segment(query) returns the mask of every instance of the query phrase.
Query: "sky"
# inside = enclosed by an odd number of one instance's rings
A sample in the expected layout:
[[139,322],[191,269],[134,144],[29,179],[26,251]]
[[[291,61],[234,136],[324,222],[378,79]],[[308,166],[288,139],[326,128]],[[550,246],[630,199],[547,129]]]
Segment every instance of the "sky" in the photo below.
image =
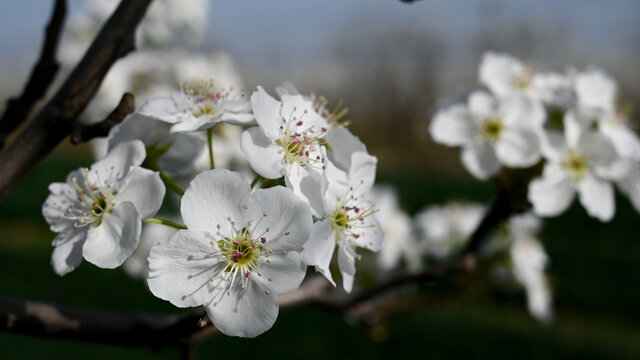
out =
[[[550,62],[575,61],[614,67],[631,61],[638,48],[634,43],[640,30],[640,1],[634,0],[424,0],[411,4],[405,4],[395,0],[242,0],[212,0],[210,5],[208,34],[205,47],[231,52],[241,66],[253,73],[258,73],[266,68],[282,71],[336,61],[331,58],[337,39],[346,38],[348,46],[355,46],[380,34],[386,28],[402,29],[406,31],[435,33],[455,50],[451,52],[457,58],[465,56],[479,27],[486,26],[488,16],[499,20],[505,33],[517,31],[519,25],[527,19],[535,25],[532,31],[539,38],[533,56],[544,61],[547,56]],[[0,46],[4,49],[0,54],[0,81],[7,83],[25,77],[38,52],[43,31],[53,0],[0,1],[0,26],[5,36],[0,37]],[[549,29],[563,29],[569,39],[559,47]],[[81,0],[71,0],[71,10],[78,10]],[[549,37],[549,46],[545,46],[544,38]]]

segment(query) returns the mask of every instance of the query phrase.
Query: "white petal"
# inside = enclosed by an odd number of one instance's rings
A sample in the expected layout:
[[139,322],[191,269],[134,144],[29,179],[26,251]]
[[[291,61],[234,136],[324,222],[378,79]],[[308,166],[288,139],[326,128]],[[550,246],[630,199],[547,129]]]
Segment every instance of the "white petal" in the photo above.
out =
[[86,238],[87,232],[85,231],[77,231],[75,232],[70,232],[57,235],[54,241],[55,247],[52,254],[51,261],[51,265],[56,273],[61,276],[70,272],[76,268],[82,261],[82,249]]
[[189,186],[182,198],[181,205],[181,213],[186,226],[190,229],[217,232],[216,226],[221,225],[222,233],[227,234],[232,234],[232,221],[243,221],[244,217],[242,205],[246,203],[251,191],[249,184],[240,174],[226,169],[215,169],[203,172],[196,176]]
[[306,274],[306,265],[302,264],[300,253],[293,251],[289,251],[284,254],[275,252],[269,257],[270,263],[263,263],[253,272],[251,276],[258,276],[254,275],[259,271],[262,273],[262,277],[267,279],[268,282],[263,284],[267,289],[280,295],[297,289],[300,285]]
[[286,172],[285,179],[285,183],[288,189],[289,188],[302,200],[309,204],[312,211],[312,215],[319,217],[324,215],[324,195],[327,184],[326,177],[321,173],[317,171],[308,171],[308,167],[301,167],[293,164]]
[[481,180],[485,180],[497,173],[500,170],[501,166],[493,148],[489,143],[474,143],[465,147],[462,151],[461,155],[463,164],[467,170],[475,177]]
[[282,104],[267,93],[264,90],[261,86],[258,86],[257,91],[254,92],[251,97],[251,101],[255,118],[259,125],[267,136],[272,139],[278,138],[279,128],[282,124],[282,118],[280,114],[280,111]]
[[509,55],[500,53],[488,52],[484,54],[479,69],[479,76],[480,82],[487,86],[490,90],[498,96],[503,97],[513,93],[516,89],[513,82],[521,79],[526,80],[528,70],[521,61]]
[[600,122],[599,129],[602,133],[610,139],[620,156],[637,160],[640,159],[640,139],[634,131],[625,124],[621,123],[617,123],[612,120]]
[[230,336],[249,337],[255,337],[263,333],[272,327],[278,315],[278,303],[277,294],[273,292],[266,293],[265,289],[260,282],[255,280],[247,282],[246,289],[240,289],[240,282],[236,282],[235,287],[231,290],[231,296],[221,292],[211,303],[204,305],[213,324],[223,333]]
[[640,212],[640,164],[634,164],[635,166],[624,178],[618,181],[618,185],[621,191],[627,196],[634,207],[635,207],[636,211]]
[[[92,184],[102,184],[104,180],[108,178],[109,174],[121,172],[121,178],[126,178],[131,166],[137,166],[142,163],[146,156],[146,151],[143,142],[139,140],[135,140],[116,145],[104,158],[92,165],[89,175]],[[94,173],[98,170],[98,174]]]
[[88,225],[90,228],[87,234],[87,238],[83,248],[83,255],[86,260],[102,268],[114,268],[120,266],[133,252],[137,246],[139,241],[141,230],[141,219],[139,214],[132,203],[125,201],[115,206],[112,213],[108,213],[103,216],[101,224],[95,227]]
[[429,127],[429,131],[434,141],[449,146],[461,146],[469,143],[478,130],[471,116],[464,105],[459,104],[450,107],[438,112],[435,116]]
[[612,184],[607,181],[599,179],[591,175],[587,175],[577,184],[577,188],[579,195],[579,199],[581,203],[585,208],[590,216],[595,217],[602,221],[607,222],[613,217],[615,210],[615,202],[613,188]]
[[331,127],[327,133],[325,138],[328,144],[330,149],[327,153],[329,160],[333,162],[338,168],[344,171],[348,171],[350,167],[352,154],[356,152],[367,152],[366,147],[361,141],[344,127]]
[[253,170],[260,175],[266,178],[273,179],[280,178],[283,174],[284,168],[282,148],[274,143],[265,134],[262,128],[258,127],[253,127],[246,130],[242,133],[240,145],[248,160]]
[[359,191],[366,193],[370,191],[375,181],[377,162],[377,158],[367,153],[357,152],[352,155],[351,166],[348,174],[350,183],[355,186],[359,186]]
[[356,232],[361,236],[354,240],[354,243],[360,247],[365,248],[374,252],[379,251],[382,246],[384,237],[383,229],[381,225],[376,216],[373,215],[366,218],[366,222],[364,223],[368,226]]
[[501,163],[509,167],[528,167],[533,165],[540,160],[540,144],[537,134],[532,130],[524,128],[506,128],[501,132],[500,137],[495,146],[496,155]]
[[269,232],[264,235],[267,239],[267,245],[275,251],[288,250],[301,251],[303,246],[307,242],[312,226],[312,220],[309,205],[301,200],[289,189],[280,186],[276,186],[268,189],[259,189],[253,193],[249,202],[246,216],[255,222],[254,232],[262,234],[269,226]]
[[352,291],[354,279],[356,271],[355,264],[355,252],[352,247],[351,247],[343,243],[338,246],[338,263],[339,267],[342,277],[344,290],[348,293]]
[[304,249],[302,253],[302,261],[308,265],[315,265],[317,270],[319,270],[335,287],[335,283],[332,278],[329,268],[336,244],[336,235],[331,225],[332,219],[324,219],[313,224],[312,231],[308,241],[304,244]]
[[176,306],[181,307],[198,306],[210,302],[214,296],[212,292],[214,288],[211,278],[220,272],[225,263],[218,261],[217,256],[209,255],[218,249],[210,244],[211,239],[203,232],[187,230],[182,230],[175,233],[169,240],[153,246],[149,255],[149,275],[148,282],[149,288],[154,295],[162,299],[169,301]]
[[151,99],[145,102],[139,110],[138,113],[142,115],[151,117],[163,121],[174,124],[174,123],[178,123],[184,120],[186,116],[191,114],[176,102],[174,98],[170,97],[160,97]]
[[590,69],[577,75],[575,81],[575,89],[580,106],[610,112],[615,108],[615,98],[617,91],[617,86],[613,79],[607,74],[600,70],[596,69]]
[[254,125],[256,122],[254,116],[250,113],[240,113],[226,112],[221,115],[220,121],[226,123],[234,125]]
[[172,126],[171,133],[184,133],[195,132],[204,130],[208,129],[212,127],[219,122],[221,118],[221,114],[211,117],[205,115],[197,117],[193,116],[190,112],[181,121]]
[[572,181],[559,165],[551,163],[545,166],[542,177],[532,180],[529,186],[528,193],[528,199],[533,204],[535,214],[541,216],[553,216],[558,215],[566,210],[571,203],[575,195],[575,190]]
[[158,173],[150,170],[137,167],[132,167],[126,180],[126,184],[122,186],[115,199],[116,202],[123,201],[131,202],[134,205],[142,220],[154,216],[162,204],[165,193],[165,186]]
[[484,91],[475,91],[471,93],[468,99],[468,110],[472,117],[476,119],[484,119],[494,117],[498,114],[498,106],[499,104],[496,98],[495,98],[488,93]]
[[300,93],[294,85],[290,82],[286,82],[281,85],[282,86],[277,86],[276,89],[276,93],[281,97],[284,95],[299,95]]
[[533,129],[541,129],[546,118],[545,110],[541,103],[529,96],[517,95],[513,96],[510,96],[500,103],[500,110],[504,124],[508,126],[514,126],[525,127]]
[[[45,219],[50,226],[50,230],[57,233],[72,231],[74,230],[73,224],[77,221],[65,216],[69,205],[76,203],[76,199],[71,198],[77,194],[76,189],[65,183],[53,183],[49,185],[50,193],[42,207],[42,213]],[[80,170],[77,170],[71,173],[82,177]]]

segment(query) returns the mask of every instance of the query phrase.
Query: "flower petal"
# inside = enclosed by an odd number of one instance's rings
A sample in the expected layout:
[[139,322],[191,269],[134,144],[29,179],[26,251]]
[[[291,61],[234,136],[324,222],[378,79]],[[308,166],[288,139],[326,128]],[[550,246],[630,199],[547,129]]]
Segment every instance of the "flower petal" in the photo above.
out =
[[325,138],[330,148],[327,152],[330,161],[334,163],[338,168],[344,171],[349,171],[351,164],[351,158],[353,153],[358,152],[362,152],[367,153],[366,146],[355,136],[344,127],[330,127]]
[[274,179],[279,178],[283,175],[284,169],[283,157],[282,152],[282,148],[277,145],[266,136],[262,128],[258,127],[253,127],[244,131],[241,136],[241,148],[246,155],[250,165],[254,171],[265,178]]
[[130,202],[134,205],[142,220],[154,216],[161,206],[165,195],[165,186],[158,173],[150,170],[139,167],[133,167],[130,172],[126,180],[127,182],[121,189],[116,197],[115,201],[125,201]]
[[302,264],[300,253],[295,251],[288,251],[285,253],[275,253],[269,257],[270,263],[262,263],[251,276],[258,276],[254,273],[261,272],[263,278],[266,278],[268,282],[265,282],[264,285],[269,291],[277,293],[279,295],[295,290],[299,287],[306,274],[306,265]]
[[91,227],[88,231],[86,241],[83,248],[83,255],[86,260],[102,268],[115,268],[119,266],[131,255],[138,245],[141,231],[141,218],[133,203],[126,201],[115,206],[112,213],[106,214],[103,216],[101,224],[95,227],[87,225]]
[[224,292],[220,292],[212,302],[205,305],[208,314],[213,324],[223,333],[230,336],[248,337],[249,338],[255,337],[263,333],[272,327],[278,315],[278,303],[277,294],[274,292],[267,293],[261,283],[257,281],[249,281],[245,289],[241,289],[239,280],[230,291],[231,296]]
[[301,251],[303,246],[307,242],[312,226],[312,220],[309,205],[301,200],[289,189],[280,186],[276,186],[268,189],[260,189],[255,191],[249,200],[247,217],[255,222],[254,233],[264,233],[269,226],[269,232],[264,235],[267,239],[267,244],[275,251],[285,250],[290,251]]
[[92,165],[88,175],[90,180],[89,183],[94,184],[103,184],[104,180],[108,179],[110,174],[115,174],[120,172],[118,178],[122,179],[126,178],[131,167],[141,165],[146,156],[146,151],[143,142],[139,140],[135,140],[116,145],[104,158]]
[[572,181],[559,165],[550,163],[545,166],[542,177],[532,180],[529,186],[528,193],[528,199],[533,204],[535,214],[541,216],[553,216],[558,215],[567,209],[571,203],[575,195],[575,190]]
[[280,114],[280,111],[282,104],[271,96],[260,86],[258,86],[256,91],[251,95],[251,101],[255,118],[259,126],[270,139],[274,139],[278,138],[279,128],[282,124],[282,118]]
[[499,104],[498,100],[485,91],[475,91],[471,93],[468,99],[468,111],[472,118],[477,119],[484,119],[494,117],[498,114],[498,110]]
[[533,165],[540,160],[540,144],[537,134],[532,130],[525,128],[506,128],[501,132],[499,140],[495,143],[495,149],[496,155],[501,163],[509,167],[528,167]]
[[232,221],[240,221],[244,219],[242,204],[246,202],[251,190],[248,182],[238,173],[223,169],[215,169],[203,172],[196,176],[189,186],[182,198],[181,207],[181,214],[186,225],[189,229],[216,232],[216,226],[221,224],[222,234],[232,234]]
[[355,250],[347,245],[343,243],[338,246],[338,263],[340,271],[342,276],[343,286],[344,290],[348,293],[352,291],[354,279],[356,271],[355,264]]
[[304,249],[302,253],[302,261],[308,265],[315,265],[317,270],[321,272],[335,287],[335,283],[330,273],[329,268],[336,244],[336,234],[332,227],[332,219],[324,219],[313,224],[312,231],[308,241],[304,245]]
[[475,177],[481,180],[485,180],[497,173],[500,170],[501,166],[493,148],[489,143],[474,143],[467,146],[461,152],[462,162],[466,169],[468,171]]
[[477,131],[477,127],[464,105],[458,104],[445,109],[437,113],[430,125],[429,131],[434,141],[449,146],[461,146],[470,143],[474,135]]
[[585,208],[590,216],[595,217],[604,222],[611,220],[615,211],[615,201],[613,187],[611,183],[607,181],[599,179],[591,175],[585,175],[576,186],[579,194],[579,199],[581,203]]
[[73,271],[82,261],[83,247],[87,233],[86,231],[76,231],[59,234],[54,240],[55,247],[52,254],[51,261],[51,265],[56,273],[61,276]]
[[166,122],[174,124],[183,121],[185,117],[190,115],[190,113],[177,103],[173,97],[160,97],[147,100],[138,111],[139,114],[157,119]]
[[147,281],[151,291],[155,296],[168,301],[179,307],[199,306],[210,302],[214,296],[212,292],[214,287],[211,281],[213,275],[219,273],[224,264],[218,260],[216,256],[211,255],[218,247],[210,244],[211,239],[204,232],[187,230],[180,230],[166,241],[153,246],[149,255],[149,277]]

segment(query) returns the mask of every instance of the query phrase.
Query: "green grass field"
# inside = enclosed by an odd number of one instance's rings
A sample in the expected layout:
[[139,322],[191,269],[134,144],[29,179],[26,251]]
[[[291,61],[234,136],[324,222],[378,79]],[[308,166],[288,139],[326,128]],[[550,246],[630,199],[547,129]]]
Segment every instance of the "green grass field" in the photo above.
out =
[[[489,280],[478,274],[464,280],[452,279],[423,289],[419,298],[422,306],[399,315],[372,330],[353,324],[347,318],[317,309],[301,308],[281,313],[273,329],[253,340],[217,336],[201,344],[197,351],[198,359],[241,357],[323,359],[382,358],[506,358],[510,359],[565,358],[595,359],[599,358],[640,359],[640,290],[637,283],[640,270],[640,239],[638,235],[638,215],[624,198],[618,197],[617,215],[611,223],[603,224],[589,217],[576,203],[568,213],[545,222],[543,240],[551,259],[549,270],[554,289],[557,317],[551,327],[541,326],[527,315],[523,293],[506,293],[493,289]],[[85,262],[73,272],[62,278],[54,274],[49,264],[53,236],[39,212],[48,193],[47,186],[50,182],[62,181],[70,170],[90,163],[52,155],[37,167],[21,185],[0,207],[0,295],[98,308],[174,314],[180,310],[150,294],[142,281],[130,279],[121,269],[103,270]],[[178,358],[178,349],[162,348],[157,350],[34,338],[2,333],[0,339],[0,359],[73,359],[77,358],[112,359]],[[425,205],[454,199],[487,202],[492,198],[492,185],[465,178],[445,178],[433,176],[383,172],[379,177],[380,182],[397,186],[407,211],[414,213]]]

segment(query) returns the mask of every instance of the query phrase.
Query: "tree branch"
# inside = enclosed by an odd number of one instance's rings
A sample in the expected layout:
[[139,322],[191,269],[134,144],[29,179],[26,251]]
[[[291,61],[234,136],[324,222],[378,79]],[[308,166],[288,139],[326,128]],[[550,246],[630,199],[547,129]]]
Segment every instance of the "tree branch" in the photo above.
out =
[[116,60],[124,56],[134,48],[135,29],[144,15],[151,0],[123,0],[105,24],[82,59],[57,92],[14,142],[0,156],[0,204],[12,190],[31,169],[77,127],[74,122],[95,94],[107,72]]
[[77,121],[74,124],[70,137],[70,141],[74,144],[81,143],[97,137],[104,137],[108,135],[111,128],[123,121],[125,117],[135,111],[135,103],[133,94],[129,93],[124,93],[117,107],[103,120],[97,123],[87,124]]
[[56,61],[55,57],[63,25],[66,15],[66,0],[56,0],[50,19],[45,31],[45,35],[39,59],[33,68],[29,78],[21,95],[16,98],[11,98],[8,102],[4,113],[0,119],[0,151],[3,147],[7,136],[26,119],[34,104],[41,98],[42,98],[52,82],[59,69],[59,65]]

